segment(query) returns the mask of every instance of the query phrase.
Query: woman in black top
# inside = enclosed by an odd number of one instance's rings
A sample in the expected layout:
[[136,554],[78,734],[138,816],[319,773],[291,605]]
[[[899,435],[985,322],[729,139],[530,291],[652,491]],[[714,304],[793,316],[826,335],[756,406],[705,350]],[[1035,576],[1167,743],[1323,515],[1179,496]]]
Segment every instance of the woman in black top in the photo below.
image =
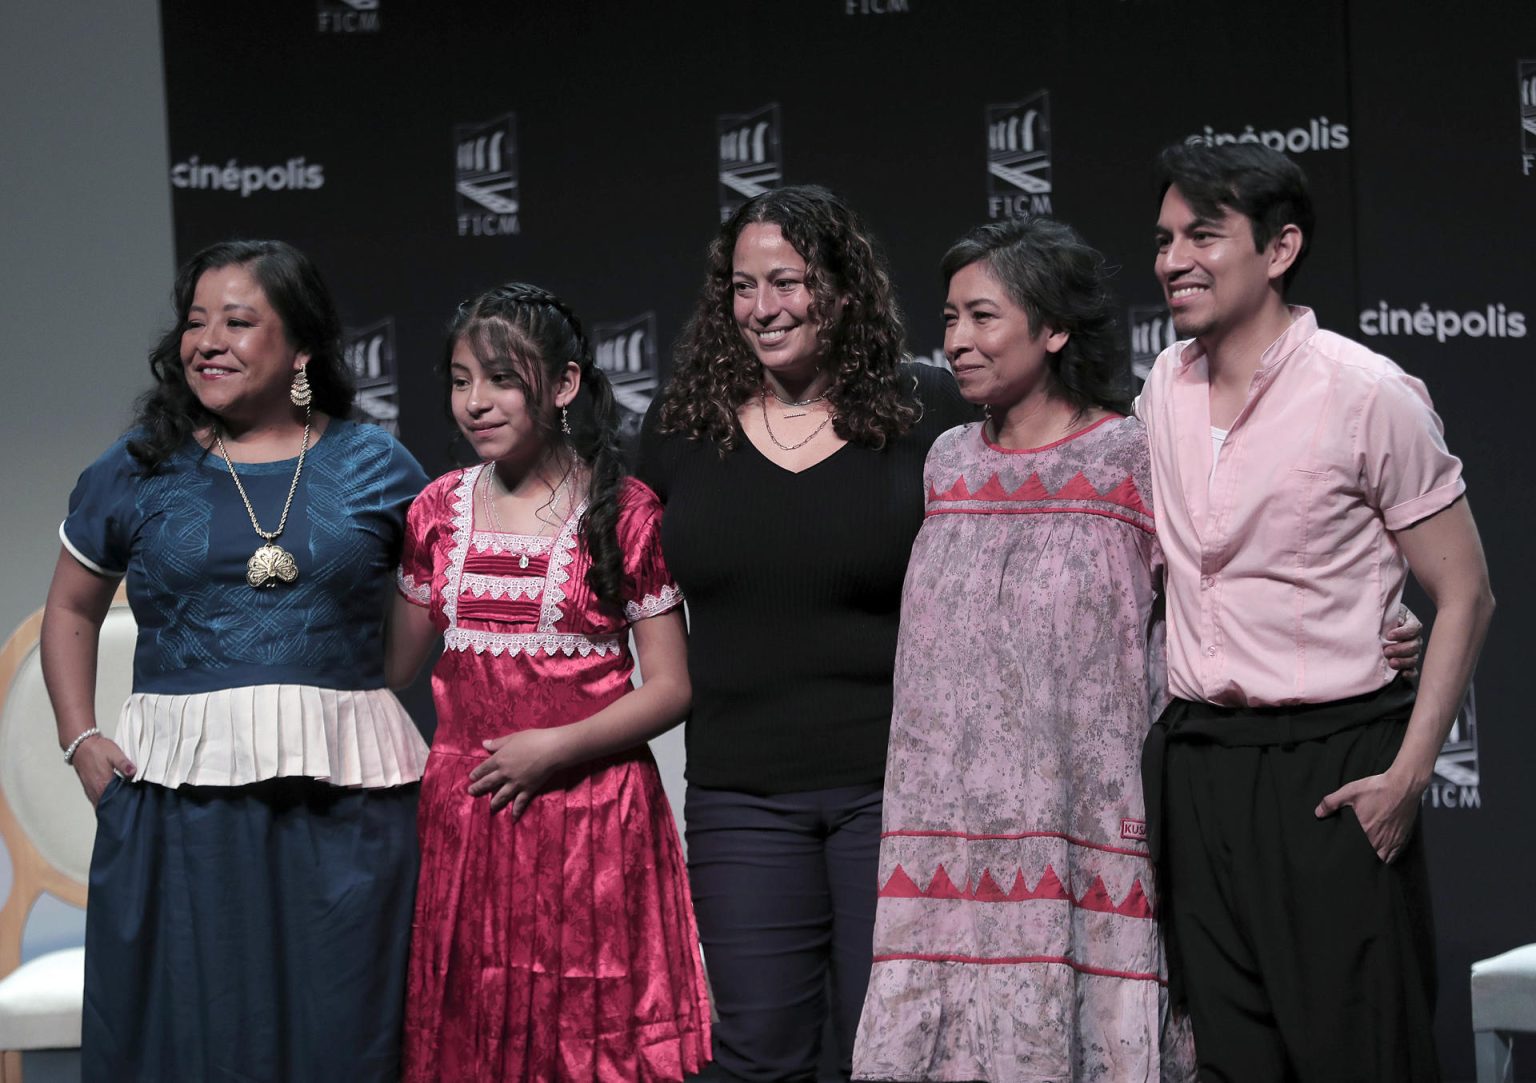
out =
[[690,873],[705,956],[717,1004],[716,1068],[727,1078],[766,1080],[814,1079],[823,1027],[830,1017],[845,1078],[870,966],[881,804],[899,602],[910,546],[923,517],[922,469],[927,450],[942,431],[975,418],[946,371],[903,362],[903,331],[888,275],[857,217],[833,193],[815,186],[773,190],[746,203],[724,224],[711,247],[706,286],[679,346],[673,378],[645,421],[639,474],[668,505],[661,529],[666,559],[689,601],[693,710],[687,729],[687,827]]

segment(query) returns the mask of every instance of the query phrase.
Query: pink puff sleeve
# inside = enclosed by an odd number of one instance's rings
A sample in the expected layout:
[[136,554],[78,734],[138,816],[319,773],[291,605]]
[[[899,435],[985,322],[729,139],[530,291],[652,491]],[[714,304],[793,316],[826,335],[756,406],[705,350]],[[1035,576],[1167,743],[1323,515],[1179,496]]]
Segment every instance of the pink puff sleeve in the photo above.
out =
[[399,568],[397,572],[397,588],[406,599],[417,605],[430,608],[435,569],[434,564],[434,543],[441,516],[441,484],[433,482],[413,502],[407,514]]
[[625,618],[632,623],[665,613],[683,604],[683,595],[668,569],[663,555],[660,532],[662,507],[656,495],[642,483],[631,478],[626,484],[618,531],[618,540],[623,552],[624,576],[623,594]]

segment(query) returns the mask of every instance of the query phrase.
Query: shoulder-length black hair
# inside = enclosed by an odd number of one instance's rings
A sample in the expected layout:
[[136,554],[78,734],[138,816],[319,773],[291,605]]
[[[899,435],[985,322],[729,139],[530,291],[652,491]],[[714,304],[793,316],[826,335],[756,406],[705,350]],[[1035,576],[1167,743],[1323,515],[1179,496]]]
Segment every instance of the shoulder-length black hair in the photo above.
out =
[[340,322],[335,303],[316,266],[305,254],[285,242],[274,240],[232,240],[209,245],[180,267],[171,292],[176,320],[148,356],[154,384],[137,402],[136,434],[127,446],[146,474],[152,474],[199,428],[219,428],[219,418],[201,404],[187,383],[181,353],[181,339],[198,282],[206,272],[236,265],[249,270],[282,323],[288,345],[310,355],[306,370],[313,395],[313,408],[338,419],[350,415],[355,395],[353,376],[342,355]]
[[953,276],[967,266],[980,263],[1026,314],[1035,335],[1047,329],[1070,333],[1064,349],[1049,355],[1047,364],[1056,392],[1080,413],[1096,406],[1123,415],[1130,411],[1132,392],[1129,352],[1119,330],[1103,256],[1066,223],[1044,217],[988,223],[971,230],[947,251],[941,261],[941,273],[946,289]]

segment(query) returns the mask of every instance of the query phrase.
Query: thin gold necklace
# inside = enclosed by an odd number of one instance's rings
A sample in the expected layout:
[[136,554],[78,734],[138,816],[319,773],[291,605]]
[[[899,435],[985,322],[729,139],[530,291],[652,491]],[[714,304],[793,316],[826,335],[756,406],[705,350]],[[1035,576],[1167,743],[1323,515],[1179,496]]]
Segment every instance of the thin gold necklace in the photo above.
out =
[[829,411],[820,424],[808,435],[799,442],[788,445],[781,442],[774,433],[770,424],[766,407],[767,392],[760,395],[760,409],[765,429],[770,439],[780,450],[789,451],[796,450],[806,445],[823,431],[833,419],[833,413]]
[[302,442],[297,464],[278,525],[274,531],[266,531],[261,528],[252,505],[219,433],[215,430],[215,439],[256,533],[264,539],[264,544],[256,549],[247,564],[246,581],[254,588],[273,587],[279,581],[290,584],[296,581],[299,574],[296,562],[291,553],[272,542],[283,533],[307,453],[311,428],[311,410],[306,406],[306,418]]

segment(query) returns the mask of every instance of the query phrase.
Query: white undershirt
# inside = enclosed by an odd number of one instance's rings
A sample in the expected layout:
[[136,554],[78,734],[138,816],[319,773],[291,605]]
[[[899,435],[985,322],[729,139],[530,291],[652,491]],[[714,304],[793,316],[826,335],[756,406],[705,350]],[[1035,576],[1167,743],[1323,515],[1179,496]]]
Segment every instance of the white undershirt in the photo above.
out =
[[1214,476],[1221,449],[1225,440],[1229,434],[1230,429],[1221,429],[1213,425],[1210,429],[1212,448],[1211,473],[1208,479],[1208,487],[1214,480]]

